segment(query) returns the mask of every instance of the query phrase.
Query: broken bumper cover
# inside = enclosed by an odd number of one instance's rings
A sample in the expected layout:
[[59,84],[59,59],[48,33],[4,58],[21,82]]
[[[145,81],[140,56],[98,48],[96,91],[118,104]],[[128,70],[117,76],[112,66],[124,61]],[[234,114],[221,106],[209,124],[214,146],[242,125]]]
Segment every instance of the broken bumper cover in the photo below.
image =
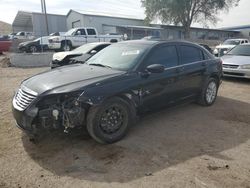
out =
[[16,121],[16,126],[22,130],[28,133],[33,134],[36,132],[34,125],[33,127],[33,122],[38,113],[38,108],[32,107],[28,108],[24,111],[21,111],[17,110],[12,104],[12,109],[13,115]]

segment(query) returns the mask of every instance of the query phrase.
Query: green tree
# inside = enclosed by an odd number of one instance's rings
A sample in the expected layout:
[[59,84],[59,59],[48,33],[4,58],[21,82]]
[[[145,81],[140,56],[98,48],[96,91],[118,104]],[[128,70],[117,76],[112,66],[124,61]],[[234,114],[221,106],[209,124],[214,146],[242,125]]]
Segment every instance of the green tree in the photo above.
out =
[[165,23],[183,26],[184,32],[184,37],[189,39],[190,35],[190,28],[192,23],[200,23],[204,25],[208,23],[216,24],[218,20],[219,20],[217,16],[219,12],[224,10],[228,11],[232,6],[237,6],[240,0],[141,0],[143,8],[145,6],[146,21],[149,22],[155,19],[158,19]]

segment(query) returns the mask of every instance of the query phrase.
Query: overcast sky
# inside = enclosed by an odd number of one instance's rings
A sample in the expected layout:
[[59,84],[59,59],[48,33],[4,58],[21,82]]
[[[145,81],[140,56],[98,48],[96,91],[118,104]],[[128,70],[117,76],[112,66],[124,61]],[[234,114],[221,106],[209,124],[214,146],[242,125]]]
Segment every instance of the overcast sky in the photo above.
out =
[[[107,12],[111,13],[115,15],[117,14],[130,15],[140,18],[144,18],[144,11],[141,5],[140,0],[47,0],[47,13],[66,14],[71,9],[82,10],[94,12],[96,11],[101,12]],[[5,22],[12,23],[18,10],[30,11],[37,12],[41,11],[40,0],[0,0],[0,20]],[[239,6],[231,9],[229,13],[221,13],[220,17],[221,21],[215,26],[209,26],[212,28],[217,28],[230,26],[241,25],[245,25],[250,24],[250,0],[241,0]],[[195,27],[200,25],[194,24]]]

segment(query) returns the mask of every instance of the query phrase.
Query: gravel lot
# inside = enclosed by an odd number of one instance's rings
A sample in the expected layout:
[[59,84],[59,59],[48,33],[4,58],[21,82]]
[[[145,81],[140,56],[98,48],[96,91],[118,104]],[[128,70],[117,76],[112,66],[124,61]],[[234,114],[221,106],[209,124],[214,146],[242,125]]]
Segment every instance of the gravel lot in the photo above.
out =
[[23,79],[45,70],[45,68],[32,69],[0,68],[0,179],[0,187],[101,187],[137,187],[216,187],[239,187],[250,188],[250,81],[238,79],[225,79],[219,92],[219,96],[214,106],[207,108],[194,104],[188,104],[171,108],[145,116],[132,128],[128,136],[120,142],[112,145],[99,145],[91,139],[84,133],[74,133],[67,135],[56,133],[49,135],[35,144],[30,142],[28,138],[16,127],[11,112],[11,101],[14,90]]

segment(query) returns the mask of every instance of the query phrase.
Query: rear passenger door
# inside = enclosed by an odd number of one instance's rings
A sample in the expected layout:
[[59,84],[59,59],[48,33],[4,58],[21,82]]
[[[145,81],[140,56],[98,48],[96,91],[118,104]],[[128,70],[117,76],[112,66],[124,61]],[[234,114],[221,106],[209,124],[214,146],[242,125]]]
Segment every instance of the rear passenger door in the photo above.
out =
[[207,67],[206,61],[204,57],[203,51],[199,48],[191,45],[185,44],[177,46],[179,50],[180,56],[180,64],[177,71],[179,75],[178,78],[179,85],[181,92],[182,97],[186,98],[191,97],[197,94],[200,90],[202,82],[203,79],[206,71],[206,65]]

